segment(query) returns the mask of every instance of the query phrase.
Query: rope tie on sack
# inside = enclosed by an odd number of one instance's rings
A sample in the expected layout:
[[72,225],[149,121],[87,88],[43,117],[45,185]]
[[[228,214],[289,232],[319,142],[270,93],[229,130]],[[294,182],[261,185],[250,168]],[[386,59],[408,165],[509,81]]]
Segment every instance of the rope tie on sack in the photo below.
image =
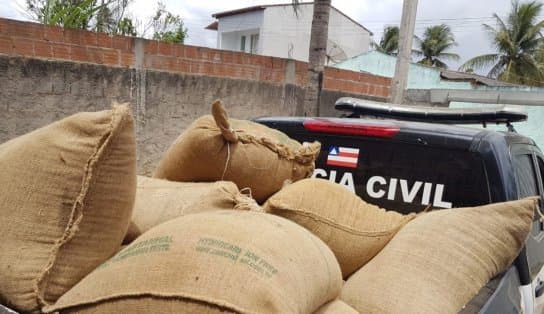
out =
[[293,160],[300,164],[307,165],[313,163],[319,154],[322,145],[318,141],[311,143],[303,143],[302,148],[294,149],[270,139],[263,137],[258,138],[250,134],[234,130],[231,126],[229,121],[227,112],[224,108],[223,104],[220,100],[216,100],[212,105],[212,115],[215,122],[220,131],[223,138],[229,143],[235,143],[239,142],[247,144],[248,143],[252,143],[262,145],[266,147],[277,154],[282,158],[289,160]]
[[240,193],[241,194],[250,198],[254,198],[252,197],[252,193],[251,188],[247,187],[245,188],[244,188],[239,191]]
[[238,140],[243,143],[254,143],[262,145],[266,147],[277,154],[281,157],[288,160],[293,160],[300,164],[308,164],[313,163],[319,153],[322,145],[318,142],[309,143],[305,142],[300,148],[295,150],[284,145],[285,144],[278,143],[268,138],[260,137],[262,138],[257,138],[251,135],[247,134],[238,134]]
[[216,123],[220,130],[223,137],[227,142],[231,142],[233,143],[238,141],[238,137],[234,129],[230,125],[227,113],[221,101],[217,99],[212,105],[212,115]]
[[224,180],[227,171],[231,156],[231,150],[230,143],[234,143],[238,141],[238,136],[235,131],[230,125],[227,113],[221,101],[217,99],[212,105],[212,115],[215,121],[221,132],[222,137],[226,140],[227,148],[227,156],[221,179]]
[[310,142],[304,142],[301,147],[298,151],[295,160],[300,163],[305,164],[313,162],[317,159],[321,149],[321,144],[318,142],[308,143]]
[[252,198],[251,193],[251,189],[249,188],[243,188],[234,197],[234,203],[235,201],[234,209],[236,210],[253,211],[263,212],[264,211],[261,206],[259,206],[257,202]]
[[222,172],[221,180],[224,180],[225,175],[227,171],[228,166],[230,159],[230,144],[231,143],[227,142],[227,156],[226,161],[224,167],[223,174]]

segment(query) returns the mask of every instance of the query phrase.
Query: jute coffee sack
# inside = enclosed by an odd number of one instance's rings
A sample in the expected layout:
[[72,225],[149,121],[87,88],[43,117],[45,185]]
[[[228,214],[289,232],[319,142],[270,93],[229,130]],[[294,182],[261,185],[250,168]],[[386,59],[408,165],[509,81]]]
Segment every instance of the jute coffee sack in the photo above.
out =
[[341,299],[362,313],[458,313],[478,292],[489,280],[508,267],[519,253],[530,230],[533,216],[537,203],[535,197],[522,200],[476,207],[434,211],[420,215],[403,227],[380,253],[348,279],[342,290]]
[[230,310],[220,306],[216,306],[205,302],[198,302],[193,300],[176,297],[168,298],[170,297],[142,296],[136,297],[125,297],[118,299],[107,300],[107,304],[97,306],[91,303],[59,311],[63,314],[108,314],[141,313],[152,314],[156,313],[173,314],[237,314],[238,312]]
[[153,227],[168,220],[192,213],[198,213],[218,209],[233,209],[241,202],[243,197],[239,192],[237,187],[234,183],[226,181],[209,182],[199,183],[177,182],[138,176],[135,205],[133,211],[131,228],[127,234],[130,238],[134,238]]
[[334,255],[324,243],[305,229],[283,218],[260,212],[223,210],[184,216],[166,222],[149,230],[121,252],[90,274],[59,299],[54,306],[46,308],[46,312],[59,311],[63,313],[125,313],[128,305],[131,313],[192,313],[228,311],[242,313],[311,313],[327,302],[336,298],[340,293],[342,282],[340,269]]
[[326,304],[319,308],[314,314],[357,314],[360,313],[341,300],[337,299]]
[[392,211],[387,211],[364,201],[341,185],[322,179],[304,179],[285,187],[270,198],[263,206],[266,212],[279,215],[305,227],[322,240],[331,248],[338,260],[341,267],[344,278],[358,269],[372,258],[385,246],[401,227],[414,218],[415,214],[405,215]]
[[170,147],[156,169],[154,177],[175,181],[198,182],[225,180],[235,182],[240,189],[251,188],[253,197],[259,202],[263,202],[271,195],[280,189],[286,181],[295,181],[308,177],[313,173],[315,159],[320,150],[320,144],[316,143],[302,145],[280,132],[263,125],[243,120],[228,119],[227,115],[220,100],[212,104],[212,115],[203,116],[194,122]]
[[127,105],[117,105],[112,110],[74,115],[0,145],[0,233],[2,237],[0,250],[0,302],[21,312],[37,312],[43,306],[54,302],[71,287],[117,251],[126,232],[131,215],[136,185],[135,137],[132,118]]

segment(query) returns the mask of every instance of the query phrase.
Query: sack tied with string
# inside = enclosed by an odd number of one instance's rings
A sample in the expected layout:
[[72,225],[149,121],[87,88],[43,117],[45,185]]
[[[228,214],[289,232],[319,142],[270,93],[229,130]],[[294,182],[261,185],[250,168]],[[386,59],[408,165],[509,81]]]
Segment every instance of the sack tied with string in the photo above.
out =
[[123,243],[129,243],[151,228],[169,220],[185,215],[205,212],[220,209],[228,210],[239,209],[260,209],[253,199],[239,191],[234,183],[226,181],[208,182],[177,182],[138,176],[138,181],[131,225]]
[[287,180],[293,182],[310,176],[313,172],[315,165],[315,160],[320,150],[320,144],[316,142],[302,145],[281,132],[250,121],[229,119],[221,101],[215,101],[212,106],[212,115],[206,115],[196,120],[170,147],[159,164],[153,177],[176,181],[188,182],[233,181],[240,189],[250,188],[254,198],[261,203],[280,189]]

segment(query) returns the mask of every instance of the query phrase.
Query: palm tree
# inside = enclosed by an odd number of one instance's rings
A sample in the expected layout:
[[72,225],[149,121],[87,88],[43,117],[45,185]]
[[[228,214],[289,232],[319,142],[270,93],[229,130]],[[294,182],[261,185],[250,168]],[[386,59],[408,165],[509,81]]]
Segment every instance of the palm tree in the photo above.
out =
[[398,52],[399,30],[399,26],[385,26],[383,34],[379,44],[373,42],[373,45],[376,50],[383,53],[391,55],[396,56]]
[[[309,49],[309,57],[307,75],[307,81],[305,89],[304,100],[301,108],[297,108],[297,115],[310,116],[319,116],[319,106],[322,87],[323,73],[327,57],[326,53],[328,34],[328,26],[331,4],[331,0],[315,0],[313,3],[313,13]],[[298,5],[301,0],[291,0],[294,6],[295,14],[298,14]]]
[[542,67],[538,65],[538,50],[542,49],[543,41],[541,31],[544,26],[544,21],[536,22],[542,8],[542,4],[536,0],[521,4],[516,0],[512,2],[512,8],[505,22],[496,14],[493,15],[497,23],[497,28],[493,28],[487,24],[483,24],[484,29],[492,36],[494,44],[498,52],[489,54],[481,55],[473,58],[464,63],[459,70],[464,70],[468,68],[483,69],[491,67],[487,76],[510,82],[533,85],[541,85],[544,75]]
[[535,58],[541,73],[544,73],[544,44],[541,44],[540,47],[537,52]]
[[416,42],[417,48],[413,50],[414,56],[423,58],[417,62],[429,66],[434,66],[442,68],[447,68],[446,63],[442,60],[449,60],[456,61],[460,59],[459,55],[446,51],[457,45],[453,34],[448,26],[444,24],[431,26],[426,28],[422,39],[417,36],[414,36]]

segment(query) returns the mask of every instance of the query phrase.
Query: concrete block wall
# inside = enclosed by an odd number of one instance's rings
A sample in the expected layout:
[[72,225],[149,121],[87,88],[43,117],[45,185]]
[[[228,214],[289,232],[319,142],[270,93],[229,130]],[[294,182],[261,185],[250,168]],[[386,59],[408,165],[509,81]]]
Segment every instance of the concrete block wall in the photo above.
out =
[[[161,42],[125,36],[111,36],[103,33],[66,29],[34,23],[18,21],[0,18],[0,55],[89,63],[117,67],[139,68],[153,70],[249,80],[262,81],[275,84],[292,84],[303,86],[306,81],[307,63],[252,54]],[[326,68],[324,75],[324,89],[385,98],[390,97],[390,88],[391,82],[389,78],[334,68]],[[295,63],[294,67],[289,63]]]
[[[139,172],[143,174],[150,174],[163,153],[174,139],[197,117],[210,112],[209,103],[218,98],[223,99],[231,116],[242,119],[267,115],[294,115],[303,101],[307,64],[298,61],[185,45],[164,43],[150,40],[55,27],[0,18],[0,143],[76,112],[100,110],[109,107],[112,101],[130,102],[137,122]],[[324,88],[320,110],[323,115],[336,115],[332,106],[337,97],[346,96],[384,100],[390,96],[390,80],[386,78],[327,67],[324,74]]]

